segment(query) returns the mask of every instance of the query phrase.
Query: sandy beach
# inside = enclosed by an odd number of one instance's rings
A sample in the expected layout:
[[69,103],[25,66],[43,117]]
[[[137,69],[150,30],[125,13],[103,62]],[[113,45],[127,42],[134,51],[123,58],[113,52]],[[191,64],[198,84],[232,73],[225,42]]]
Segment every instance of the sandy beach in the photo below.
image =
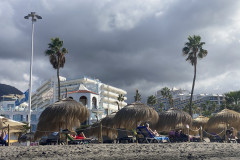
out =
[[38,146],[20,146],[0,147],[0,159],[94,159],[98,160],[111,159],[151,159],[167,159],[165,160],[174,159],[227,159],[239,159],[240,155],[240,144],[235,143],[170,143],[164,144],[95,144],[73,145],[60,145]]

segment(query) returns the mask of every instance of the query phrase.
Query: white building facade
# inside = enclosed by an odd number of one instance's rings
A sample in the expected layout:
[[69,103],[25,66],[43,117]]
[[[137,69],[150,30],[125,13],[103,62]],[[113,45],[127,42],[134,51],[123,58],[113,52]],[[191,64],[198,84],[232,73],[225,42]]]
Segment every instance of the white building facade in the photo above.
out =
[[[89,110],[90,116],[87,123],[91,124],[111,113],[118,110],[118,103],[117,105],[118,100],[117,99],[120,94],[124,95],[124,101],[119,103],[121,108],[127,105],[126,100],[127,100],[126,96],[127,92],[125,90],[108,85],[103,83],[97,79],[93,79],[85,76],[83,78],[71,80],[68,80],[64,77],[60,77],[60,89],[61,97],[63,98],[67,96],[70,97],[86,106]],[[41,113],[45,108],[54,103],[58,100],[58,87],[57,78],[53,77],[41,85],[32,96],[32,110],[37,111]]]
[[[188,105],[190,101],[190,97],[191,95],[189,91],[182,89],[178,89],[174,88],[169,92],[171,92],[173,99],[173,103],[174,107],[181,109],[182,109],[187,105]],[[206,104],[208,100],[211,103],[216,103],[214,104],[219,105],[223,104],[223,95],[221,94],[196,94],[194,95],[193,96],[193,104],[199,106],[203,103]],[[164,105],[164,109],[166,110],[170,108],[171,108],[171,106],[168,99],[162,97],[161,90],[158,90],[156,94],[156,98],[157,98],[159,103],[163,103]]]

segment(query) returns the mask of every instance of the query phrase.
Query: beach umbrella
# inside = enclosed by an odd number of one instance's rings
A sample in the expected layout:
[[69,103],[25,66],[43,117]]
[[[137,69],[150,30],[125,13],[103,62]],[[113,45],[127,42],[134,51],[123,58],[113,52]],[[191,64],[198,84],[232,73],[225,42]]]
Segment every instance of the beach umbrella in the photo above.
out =
[[225,123],[217,123],[219,124],[209,126],[207,122],[207,124],[205,130],[207,131],[208,135],[208,136],[213,135],[217,135],[217,133],[220,137],[221,136],[225,135],[226,125]]
[[232,110],[227,109],[223,109],[223,110],[219,112],[210,118],[207,124],[209,126],[207,127],[212,127],[217,126],[221,123],[225,124],[225,128],[226,127],[229,125],[231,127],[233,127],[239,129],[240,123],[240,113],[237,112]]
[[140,102],[135,102],[130,104],[129,104],[117,112],[113,120],[114,126],[117,128],[122,128],[131,129],[135,128],[142,123],[148,122],[155,123],[157,122],[159,117],[157,112],[152,108]]
[[204,129],[209,119],[208,117],[202,116],[201,115],[197,117],[198,118],[193,119],[192,123],[192,127],[199,128],[201,125]]
[[87,108],[78,102],[74,100],[71,98],[65,98],[53,104],[48,107],[41,113],[37,127],[37,130],[34,137],[39,138],[44,135],[48,135],[50,132],[59,131],[61,127],[63,129],[68,129],[72,130],[73,127],[79,127],[82,122],[86,121],[89,116],[89,112]]
[[157,124],[156,125],[157,130],[162,130],[166,131],[177,128],[181,127],[185,127],[186,125],[190,125],[192,121],[192,117],[186,112],[175,108],[171,108],[167,111],[163,112],[159,114],[159,119]]
[[118,130],[114,129],[114,125],[113,120],[116,113],[117,112],[113,112],[113,113],[105,117],[99,121],[95,123],[88,128],[86,130],[86,135],[93,136],[99,136],[100,134],[100,127],[102,124],[102,135],[105,136],[110,137],[108,138],[113,138],[113,135],[117,135],[117,131]]
[[[198,135],[198,134],[202,135],[203,134],[203,130],[207,129],[206,128],[207,123],[209,119],[209,118],[201,115],[192,120],[192,124],[190,132],[190,134],[194,135]],[[202,131],[201,129],[202,126]]]
[[9,129],[10,133],[18,132],[22,132],[23,130],[23,126],[27,125],[26,124],[16,121],[10,119],[2,116],[0,116],[0,130],[7,130],[9,125]]

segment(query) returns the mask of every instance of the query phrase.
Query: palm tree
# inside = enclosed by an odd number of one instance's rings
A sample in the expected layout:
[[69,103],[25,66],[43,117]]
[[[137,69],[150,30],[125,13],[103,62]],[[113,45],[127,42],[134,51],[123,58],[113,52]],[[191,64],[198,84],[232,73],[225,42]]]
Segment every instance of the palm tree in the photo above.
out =
[[119,94],[118,98],[117,98],[120,103],[121,101],[121,108],[122,106],[122,101],[124,101],[124,95],[123,94]]
[[174,102],[173,98],[171,94],[170,93],[168,97],[169,101],[169,102],[172,108],[174,107]]
[[157,105],[157,100],[155,96],[154,95],[150,95],[152,96],[149,96],[147,100],[147,104],[153,107],[156,103]]
[[188,38],[188,42],[185,43],[185,47],[182,50],[184,56],[187,56],[186,61],[189,61],[194,68],[194,76],[192,86],[191,94],[190,98],[189,113],[192,117],[192,98],[195,84],[196,76],[196,71],[197,61],[198,57],[200,59],[206,56],[208,52],[206,51],[208,50],[203,49],[203,44],[204,46],[205,42],[201,42],[201,37],[199,36],[193,35],[195,36],[189,36]]
[[164,104],[161,102],[160,102],[157,109],[158,112],[162,112],[164,107]]
[[140,102],[141,100],[141,96],[138,91],[138,88],[136,91],[136,95],[134,96],[135,102]]
[[69,53],[68,52],[66,48],[63,48],[63,41],[62,41],[58,38],[51,38],[51,43],[48,44],[48,48],[45,52],[46,56],[49,56],[50,63],[52,64],[53,68],[57,70],[58,87],[58,100],[60,100],[60,84],[59,71],[60,67],[63,68],[65,63],[65,54]]
[[173,97],[172,97],[170,89],[168,87],[164,87],[163,89],[162,87],[161,93],[163,97],[164,98],[168,99],[169,103],[171,106],[172,108],[173,106]]

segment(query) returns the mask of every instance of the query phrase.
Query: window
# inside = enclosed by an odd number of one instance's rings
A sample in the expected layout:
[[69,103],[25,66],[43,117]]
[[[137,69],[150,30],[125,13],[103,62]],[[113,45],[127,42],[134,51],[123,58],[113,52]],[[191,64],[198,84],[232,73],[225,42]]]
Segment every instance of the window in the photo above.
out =
[[17,114],[18,115],[13,115],[13,120],[18,121],[23,121],[23,115]]
[[108,115],[108,109],[104,109],[104,114],[107,115]]
[[96,97],[93,97],[92,100],[92,107],[93,109],[97,109],[97,101]]
[[31,124],[31,131],[34,132],[35,132],[37,127],[36,126],[35,124]]
[[31,121],[37,121],[37,118],[35,114],[31,114]]
[[14,109],[14,104],[7,104],[8,111],[9,110]]
[[87,104],[87,97],[85,96],[81,96],[79,100],[82,104],[86,106]]

